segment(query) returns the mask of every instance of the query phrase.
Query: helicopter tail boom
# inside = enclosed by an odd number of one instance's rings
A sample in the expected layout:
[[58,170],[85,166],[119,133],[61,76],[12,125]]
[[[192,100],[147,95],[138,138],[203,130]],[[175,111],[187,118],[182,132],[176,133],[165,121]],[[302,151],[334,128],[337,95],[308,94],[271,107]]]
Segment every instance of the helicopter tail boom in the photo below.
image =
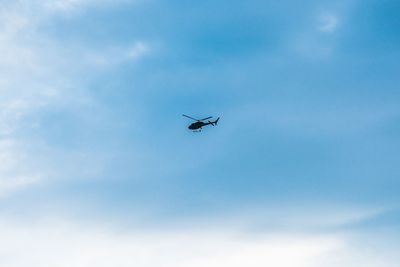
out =
[[219,116],[215,121],[211,122],[213,121],[209,121],[210,124],[214,126],[216,126],[218,124],[219,118]]

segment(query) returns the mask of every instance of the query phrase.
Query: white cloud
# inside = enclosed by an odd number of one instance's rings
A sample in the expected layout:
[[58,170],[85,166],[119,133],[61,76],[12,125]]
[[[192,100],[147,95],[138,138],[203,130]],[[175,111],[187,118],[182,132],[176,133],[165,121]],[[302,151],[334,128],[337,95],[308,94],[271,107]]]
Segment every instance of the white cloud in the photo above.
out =
[[327,33],[331,33],[335,31],[337,28],[339,23],[339,19],[336,15],[330,14],[324,14],[319,16],[318,25],[317,27],[319,31]]
[[108,228],[99,226],[83,226],[67,222],[53,221],[45,223],[38,223],[28,227],[20,224],[2,223],[0,229],[1,238],[0,243],[0,264],[5,267],[11,267],[30,266],[34,267],[71,266],[79,267],[93,266],[100,267],[104,266],[183,267],[198,267],[202,266],[217,267],[227,266],[232,267],[246,266],[255,267],[273,266],[278,267],[300,267],[323,266],[318,264],[321,259],[326,253],[333,252],[342,247],[343,239],[337,236],[321,235],[298,235],[290,236],[283,234],[264,235],[255,237],[219,229],[198,231],[194,230],[149,230],[121,232],[116,232]]
[[278,232],[263,234],[249,234],[225,227],[207,228],[200,230],[196,228],[175,230],[169,229],[146,229],[116,230],[105,225],[93,224],[79,224],[70,221],[58,220],[35,221],[28,224],[14,221],[8,221],[3,219],[0,225],[0,265],[6,267],[51,267],[55,266],[64,267],[110,266],[177,267],[200,267],[204,266],[213,267],[239,267],[243,266],[256,267],[272,266],[277,267],[332,267],[337,266],[362,267],[397,266],[399,258],[396,254],[396,245],[388,247],[382,245],[382,240],[366,236],[359,237],[346,233],[321,233],[317,234],[307,233],[290,234],[283,232]]

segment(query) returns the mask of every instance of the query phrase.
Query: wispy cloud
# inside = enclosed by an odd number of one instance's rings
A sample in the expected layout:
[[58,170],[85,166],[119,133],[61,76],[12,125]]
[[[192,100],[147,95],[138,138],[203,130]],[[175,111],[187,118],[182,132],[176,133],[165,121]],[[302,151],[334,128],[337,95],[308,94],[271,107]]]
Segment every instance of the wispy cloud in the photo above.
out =
[[0,170],[0,198],[6,196],[11,193],[20,189],[27,187],[40,181],[42,174],[39,169],[37,169],[32,166],[31,159],[30,155],[28,155],[26,150],[17,141],[10,139],[0,139],[0,163],[1,161]]
[[[35,183],[44,178],[44,174],[53,173],[52,177],[71,175],[69,168],[64,168],[53,159],[58,153],[65,161],[64,153],[58,148],[50,147],[44,136],[37,135],[43,127],[41,118],[44,113],[50,114],[55,111],[61,111],[73,114],[86,107],[101,109],[101,105],[94,100],[86,88],[90,82],[90,77],[94,77],[98,71],[105,67],[113,68],[122,64],[134,62],[149,51],[147,43],[143,41],[135,41],[126,45],[112,44],[102,47],[96,46],[89,42],[78,44],[71,42],[59,42],[55,37],[51,37],[41,30],[41,26],[53,19],[53,14],[48,10],[59,9],[66,12],[74,9],[117,4],[127,1],[120,1],[116,4],[109,1],[66,1],[18,1],[3,6],[0,10],[0,52],[2,56],[0,63],[0,83],[1,87],[0,106],[0,134],[1,142],[0,151],[2,158],[12,160],[12,165],[3,164],[1,181],[0,185],[3,196],[7,191],[12,192],[18,189]],[[40,153],[46,164],[42,165],[43,170],[38,175],[34,166],[39,165],[38,156],[32,153],[33,146]],[[70,152],[77,157],[70,157],[69,161],[80,161],[80,151]],[[21,168],[22,164],[33,168]],[[35,133],[31,137],[28,133]],[[19,170],[25,169],[22,174]],[[81,173],[88,174],[87,170]],[[23,160],[19,158],[23,154]],[[8,175],[5,174],[6,167]]]
[[295,37],[294,46],[295,51],[300,55],[308,59],[315,60],[322,60],[331,59],[334,55],[335,49],[337,45],[337,32],[339,32],[341,24],[341,17],[344,13],[349,12],[348,9],[352,9],[350,4],[345,7],[347,8],[341,7],[345,10],[323,11],[317,12],[317,14],[313,14],[310,22],[305,25],[303,29],[298,32]]
[[149,46],[146,42],[138,41],[131,45],[121,46],[115,46],[107,47],[101,50],[84,50],[80,52],[77,56],[85,61],[80,64],[97,68],[110,67],[114,67],[126,63],[131,63],[136,61],[147,54],[150,50]]
[[319,31],[327,33],[333,33],[337,28],[339,24],[339,19],[336,15],[330,14],[324,14],[319,16],[318,25],[317,27]]
[[54,12],[70,13],[73,12],[80,11],[84,9],[96,7],[101,7],[114,6],[118,4],[130,3],[134,2],[131,0],[118,0],[114,1],[110,0],[48,0],[44,1],[38,1],[38,4],[40,4],[49,11]]

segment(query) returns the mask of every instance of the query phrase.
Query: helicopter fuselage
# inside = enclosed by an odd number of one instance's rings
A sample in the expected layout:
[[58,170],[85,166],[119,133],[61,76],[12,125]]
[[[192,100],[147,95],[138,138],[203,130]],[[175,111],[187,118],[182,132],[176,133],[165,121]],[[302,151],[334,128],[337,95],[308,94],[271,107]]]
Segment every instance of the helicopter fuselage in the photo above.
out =
[[199,122],[195,122],[188,126],[188,129],[192,130],[196,130],[201,128],[206,125],[211,124],[209,123],[205,123],[201,121],[197,121]]

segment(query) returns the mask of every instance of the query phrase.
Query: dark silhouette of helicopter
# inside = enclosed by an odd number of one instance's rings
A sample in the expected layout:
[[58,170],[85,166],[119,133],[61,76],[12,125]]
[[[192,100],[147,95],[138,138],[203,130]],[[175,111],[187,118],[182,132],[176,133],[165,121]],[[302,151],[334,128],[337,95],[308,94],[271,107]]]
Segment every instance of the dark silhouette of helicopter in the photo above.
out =
[[[181,115],[188,118],[189,118],[195,121],[196,121],[188,126],[188,130],[189,129],[193,131],[201,131],[202,127],[210,124],[213,126],[217,125],[218,122],[220,118],[219,117],[214,121],[212,121],[208,120],[208,119],[212,118],[212,116],[202,119],[196,119],[191,117],[184,114]],[[204,122],[206,119],[209,122]]]

